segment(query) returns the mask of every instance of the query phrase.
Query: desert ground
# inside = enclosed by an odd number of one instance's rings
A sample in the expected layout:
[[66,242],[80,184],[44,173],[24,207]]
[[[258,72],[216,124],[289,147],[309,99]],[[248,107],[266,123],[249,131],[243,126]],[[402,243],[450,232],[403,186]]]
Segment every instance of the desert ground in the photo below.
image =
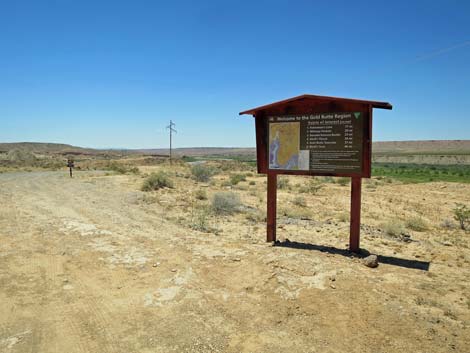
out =
[[[99,171],[76,171],[72,180],[65,168],[57,171],[9,172],[0,175],[0,352],[352,352],[391,353],[470,352],[470,233],[460,229],[452,214],[456,203],[470,204],[470,183],[436,182],[414,184],[379,178],[363,181],[361,256],[347,252],[348,235],[349,183],[319,178],[289,177],[278,192],[278,244],[265,243],[266,178],[241,163],[222,168],[207,182],[194,181],[189,163],[182,163],[139,166],[137,174]],[[239,194],[240,203],[232,214],[217,214],[211,211],[211,202],[217,192]],[[149,173],[164,171],[174,186],[146,192],[140,190]],[[362,258],[370,253],[379,255],[379,267],[365,267]],[[229,183],[230,173],[244,174],[244,181]]]

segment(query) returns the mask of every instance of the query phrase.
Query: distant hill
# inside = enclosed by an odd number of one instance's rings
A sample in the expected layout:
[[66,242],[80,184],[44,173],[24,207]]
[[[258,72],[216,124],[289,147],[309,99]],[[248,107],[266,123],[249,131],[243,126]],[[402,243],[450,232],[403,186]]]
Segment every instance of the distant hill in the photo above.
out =
[[[425,141],[397,141],[373,142],[373,162],[396,163],[457,164],[470,164],[470,140],[429,140]],[[160,157],[169,155],[169,149],[145,149],[123,150],[108,149],[104,150],[79,147],[65,144],[47,143],[21,142],[17,143],[0,143],[0,154],[7,154],[11,151],[16,150],[42,155],[86,155],[92,157],[114,156],[139,155],[151,155]],[[256,159],[256,148],[243,148],[195,147],[193,148],[177,148],[173,150],[175,156],[205,157],[228,158],[238,157]]]
[[376,142],[373,143],[373,153],[380,154],[454,154],[470,154],[470,140],[425,140],[423,141],[398,141]]
[[19,150],[32,153],[44,155],[56,155],[58,154],[63,155],[70,154],[91,155],[89,156],[106,154],[110,155],[121,154],[126,154],[131,153],[127,150],[104,150],[88,148],[79,147],[66,144],[52,143],[24,142],[18,142],[14,143],[0,143],[0,153],[7,153],[14,150]]
[[[250,156],[254,158],[256,154],[256,148],[244,148],[230,147],[226,148],[216,147],[194,147],[192,148],[179,148],[173,149],[173,153],[178,156],[192,156],[196,157],[205,156]],[[164,155],[169,155],[169,149],[143,149],[141,150],[135,150],[141,153],[147,154]]]

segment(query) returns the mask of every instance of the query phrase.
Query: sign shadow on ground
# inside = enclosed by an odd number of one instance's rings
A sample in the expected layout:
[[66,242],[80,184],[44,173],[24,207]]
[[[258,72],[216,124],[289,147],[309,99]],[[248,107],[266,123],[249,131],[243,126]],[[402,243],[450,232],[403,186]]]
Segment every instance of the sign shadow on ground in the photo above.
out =
[[[372,254],[365,249],[360,248],[360,253],[354,253],[349,250],[336,248],[336,247],[312,244],[309,243],[285,241],[287,242],[276,242],[274,246],[295,249],[318,251],[336,255],[341,255],[347,257],[352,257],[363,258]],[[377,255],[379,263],[425,271],[429,271],[430,262],[424,261],[405,259],[391,256]]]

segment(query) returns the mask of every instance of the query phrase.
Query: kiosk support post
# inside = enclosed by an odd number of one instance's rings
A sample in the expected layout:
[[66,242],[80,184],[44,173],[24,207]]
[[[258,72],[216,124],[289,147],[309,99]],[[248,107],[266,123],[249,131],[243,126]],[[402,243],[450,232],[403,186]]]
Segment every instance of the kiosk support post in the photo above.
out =
[[351,198],[350,221],[350,238],[349,247],[352,252],[359,252],[360,246],[360,224],[361,202],[361,187],[362,181],[361,177],[351,177]]
[[267,242],[272,242],[276,241],[276,225],[277,191],[277,173],[268,172],[267,175]]

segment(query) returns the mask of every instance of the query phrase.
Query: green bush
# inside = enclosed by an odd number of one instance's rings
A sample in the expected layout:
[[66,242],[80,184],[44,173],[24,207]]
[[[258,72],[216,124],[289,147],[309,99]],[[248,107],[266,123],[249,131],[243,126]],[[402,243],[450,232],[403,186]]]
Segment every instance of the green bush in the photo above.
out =
[[255,181],[251,181],[250,180],[249,185],[253,185],[251,186],[256,185],[256,182]]
[[158,190],[158,189],[167,187],[169,188],[173,188],[173,183],[169,178],[169,176],[165,173],[161,171],[159,172],[150,174],[145,180],[142,186],[142,191],[149,191]]
[[428,229],[428,226],[425,220],[420,217],[412,217],[406,221],[406,227],[412,230],[420,232]]
[[211,178],[214,174],[214,170],[211,167],[201,164],[192,165],[191,172],[197,182],[209,182]]
[[232,214],[238,211],[241,206],[241,202],[238,194],[231,192],[216,192],[213,197],[211,206],[214,213],[217,214]]
[[246,176],[242,174],[232,174],[230,177],[230,181],[231,185],[236,185],[240,182],[242,181],[246,181]]
[[470,223],[470,210],[466,205],[457,203],[455,208],[453,210],[454,215],[454,219],[458,221],[462,230],[466,230],[468,223]]

